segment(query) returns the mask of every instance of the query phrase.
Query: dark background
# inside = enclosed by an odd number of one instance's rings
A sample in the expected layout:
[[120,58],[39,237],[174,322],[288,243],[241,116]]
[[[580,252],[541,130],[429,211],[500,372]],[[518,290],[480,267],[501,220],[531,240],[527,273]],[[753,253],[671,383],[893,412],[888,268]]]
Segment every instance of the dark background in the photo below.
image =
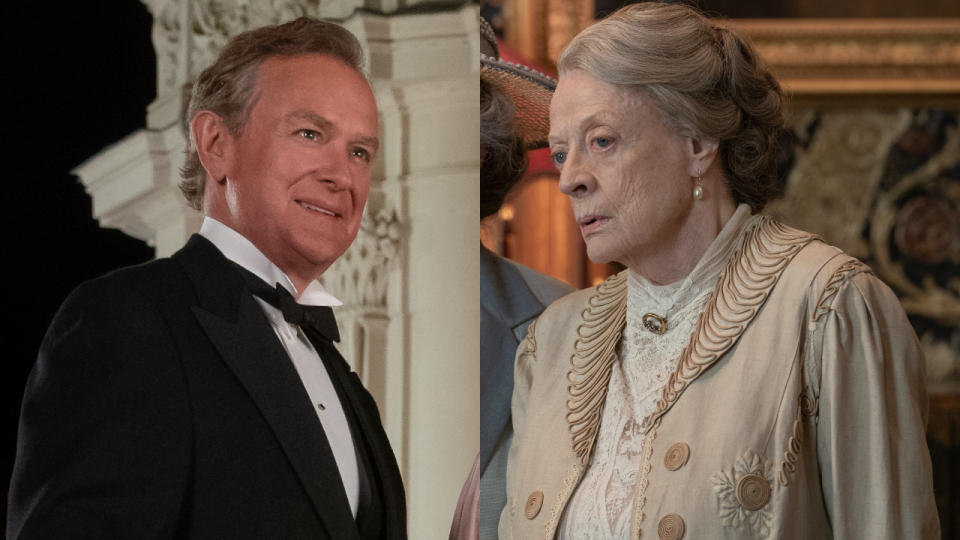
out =
[[[4,227],[12,242],[4,258],[9,317],[13,324],[5,332],[8,353],[4,364],[0,464],[4,487],[8,485],[16,446],[16,429],[23,389],[44,333],[61,302],[78,283],[120,267],[152,259],[154,249],[116,230],[100,229],[91,215],[91,201],[72,169],[99,151],[145,125],[146,107],[155,97],[156,63],[151,41],[152,19],[145,5],[136,0],[95,0],[79,2],[19,3],[7,7],[5,58],[4,80],[14,97],[7,100],[5,180],[8,196],[3,216]],[[3,529],[6,521],[7,489],[3,489]]]

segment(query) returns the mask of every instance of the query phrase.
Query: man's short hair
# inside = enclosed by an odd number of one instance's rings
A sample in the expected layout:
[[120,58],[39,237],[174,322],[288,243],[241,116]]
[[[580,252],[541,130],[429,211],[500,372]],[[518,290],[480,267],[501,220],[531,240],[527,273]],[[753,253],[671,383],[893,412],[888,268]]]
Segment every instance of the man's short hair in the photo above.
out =
[[[362,74],[363,56],[361,45],[354,35],[339,25],[307,17],[302,17],[287,23],[262,27],[239,34],[224,47],[215,63],[201,73],[195,83],[186,116],[188,125],[199,111],[210,111],[220,116],[234,136],[241,134],[253,106],[252,96],[259,67],[267,58],[276,56],[289,57],[307,54],[324,54],[340,60]],[[191,207],[201,211],[206,173],[200,161],[192,134],[189,129],[185,164],[181,171],[182,181],[179,186]]]

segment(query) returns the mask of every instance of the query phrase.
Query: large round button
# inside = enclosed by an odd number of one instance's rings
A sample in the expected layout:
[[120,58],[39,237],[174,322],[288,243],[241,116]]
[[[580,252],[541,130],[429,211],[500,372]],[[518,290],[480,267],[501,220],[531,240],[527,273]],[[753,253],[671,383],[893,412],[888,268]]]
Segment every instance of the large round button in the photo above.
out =
[[538,490],[531,493],[528,497],[525,504],[525,514],[528,519],[534,519],[538,514],[542,506],[543,500],[543,492]]
[[677,442],[668,449],[664,457],[664,464],[667,469],[671,471],[676,471],[685,465],[689,459],[690,451],[690,447],[684,442]]
[[682,517],[674,513],[669,513],[660,519],[658,526],[658,535],[661,540],[678,540],[682,538],[685,532],[685,525]]
[[758,510],[767,504],[771,495],[771,487],[769,482],[763,477],[757,474],[747,474],[740,478],[737,483],[736,490],[736,496],[739,502],[745,509],[753,511]]

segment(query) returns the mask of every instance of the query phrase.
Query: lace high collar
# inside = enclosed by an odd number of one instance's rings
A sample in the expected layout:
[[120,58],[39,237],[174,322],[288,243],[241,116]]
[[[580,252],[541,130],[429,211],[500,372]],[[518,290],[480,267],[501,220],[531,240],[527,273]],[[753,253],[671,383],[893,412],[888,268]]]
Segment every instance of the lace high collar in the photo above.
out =
[[664,285],[656,285],[632,270],[628,270],[628,283],[627,314],[628,328],[631,320],[639,320],[647,313],[654,313],[667,319],[669,332],[670,318],[686,308],[704,292],[711,289],[731,256],[736,251],[743,227],[751,216],[749,205],[741,204],[727,222],[693,269],[686,277],[673,283]]

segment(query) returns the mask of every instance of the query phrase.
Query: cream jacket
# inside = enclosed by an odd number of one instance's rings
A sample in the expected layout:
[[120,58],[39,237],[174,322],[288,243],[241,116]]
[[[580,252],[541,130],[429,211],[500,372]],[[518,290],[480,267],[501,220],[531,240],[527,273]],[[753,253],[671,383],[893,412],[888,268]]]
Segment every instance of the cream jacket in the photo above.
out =
[[[747,222],[735,253],[721,275],[698,325],[654,411],[644,422],[646,454],[638,478],[631,537],[635,538],[748,539],[760,538],[917,539],[939,538],[939,525],[933,496],[931,465],[925,439],[927,407],[922,351],[897,299],[862,263],[810,235],[784,226],[767,217],[757,216]],[[552,304],[530,328],[517,354],[512,412],[515,433],[507,470],[507,503],[500,520],[500,539],[553,539],[569,498],[588,467],[600,425],[610,371],[625,322],[626,274],[620,273],[592,289],[578,291]]]

